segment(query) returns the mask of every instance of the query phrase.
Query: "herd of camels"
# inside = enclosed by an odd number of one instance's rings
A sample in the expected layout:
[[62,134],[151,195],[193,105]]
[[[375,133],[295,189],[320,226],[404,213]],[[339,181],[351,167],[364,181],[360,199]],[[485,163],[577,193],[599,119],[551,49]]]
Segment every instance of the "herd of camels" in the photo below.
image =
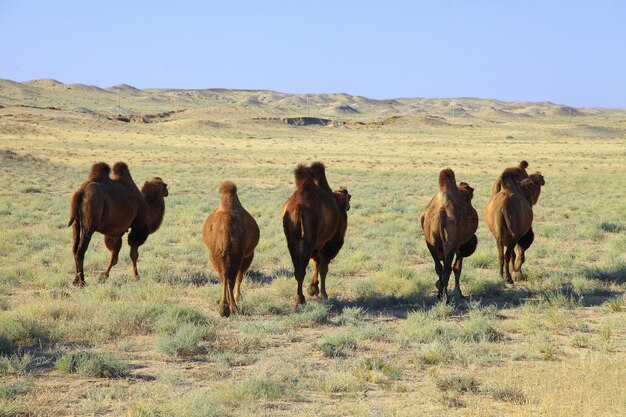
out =
[[[103,234],[106,246],[111,253],[110,261],[101,278],[106,278],[118,259],[123,235],[130,230],[128,237],[133,276],[138,277],[137,265],[138,249],[161,225],[165,210],[164,198],[168,195],[167,183],[155,176],[139,190],[131,177],[127,164],[118,161],[111,170],[108,164],[100,162],[93,165],[87,179],[72,196],[69,226],[73,226],[73,251],[76,267],[74,285],[82,287],[84,283],[84,256],[94,231]],[[308,166],[299,164],[294,171],[296,189],[282,207],[283,227],[297,282],[296,306],[305,303],[303,284],[309,260],[313,259],[313,273],[307,289],[308,295],[328,298],[325,283],[330,261],[338,254],[344,243],[351,196],[344,187],[334,192],[327,182],[324,163],[315,162]],[[478,215],[471,203],[474,189],[466,182],[456,183],[454,172],[448,168],[439,173],[439,188],[422,213],[421,224],[427,246],[433,258],[438,279],[436,283],[438,298],[448,300],[448,282],[452,271],[455,277],[454,295],[462,297],[459,283],[463,259],[473,254],[477,246]],[[527,174],[527,161],[521,161],[518,166],[505,169],[493,185],[491,199],[485,208],[484,219],[497,244],[500,274],[506,283],[512,283],[511,269],[521,275],[526,251],[535,239],[532,228],[533,210],[545,181],[541,173]],[[244,274],[251,265],[260,234],[256,221],[244,208],[238,198],[236,185],[228,180],[220,186],[221,203],[205,220],[202,236],[209,252],[209,258],[222,283],[222,294],[219,306],[220,315],[227,317],[237,310],[236,303],[241,297],[240,285]]]

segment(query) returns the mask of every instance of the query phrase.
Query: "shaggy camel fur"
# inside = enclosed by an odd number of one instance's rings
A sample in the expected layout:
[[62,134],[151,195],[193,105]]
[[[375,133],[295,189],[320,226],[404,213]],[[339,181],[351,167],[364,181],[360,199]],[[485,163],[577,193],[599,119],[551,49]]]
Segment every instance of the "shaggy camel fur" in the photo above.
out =
[[221,199],[220,204],[207,218],[204,224],[203,233],[204,242],[209,252],[209,258],[218,275],[222,285],[222,294],[219,313],[223,317],[228,317],[230,313],[238,311],[235,300],[239,301],[241,297],[240,286],[244,274],[248,269],[254,257],[254,250],[259,242],[260,234],[259,228],[255,220],[244,208],[238,198],[236,185],[230,181],[225,181],[220,188]]
[[[125,163],[121,162],[116,163],[113,168],[113,178],[109,177],[111,170],[108,164],[101,162],[93,165],[87,181],[80,186],[71,199],[69,227],[73,225],[73,250],[76,267],[74,285],[84,286],[84,257],[93,233],[98,232],[105,235],[105,243],[111,252],[111,260],[104,274],[105,278],[116,261],[121,247],[121,237],[130,229],[128,242],[131,247],[131,256],[133,275],[138,278],[136,263],[138,258],[138,247],[144,243],[150,233],[149,216],[159,219],[158,224],[163,218],[164,203],[159,214],[154,212],[150,215],[150,208],[144,197],[136,186]],[[167,196],[167,186],[161,181],[160,187]]]
[[[526,160],[523,160],[515,167],[506,168],[505,171],[511,172],[515,172],[517,177],[517,181],[521,181],[529,177],[528,173],[527,173],[526,169],[529,165]],[[500,191],[501,187],[500,177],[498,177],[492,186],[492,195],[496,194]]]
[[[445,295],[446,302],[448,302],[448,283],[451,272],[454,271],[455,277],[455,294],[461,298],[460,279],[463,258],[472,255],[477,245],[477,238],[475,234],[478,226],[478,216],[476,211],[472,206],[473,188],[466,183],[461,183],[459,187],[457,186],[454,173],[451,169],[443,169],[439,175],[439,191],[433,197],[424,210],[420,220],[427,246],[433,258],[438,279],[436,283],[439,300]],[[453,260],[456,255],[456,259],[453,266]]]
[[[313,258],[314,264],[314,273],[307,292],[311,295],[319,294],[322,298],[327,298],[325,283],[329,263],[337,254],[342,246],[347,226],[347,212],[349,208],[350,196],[346,190],[333,193],[330,188],[326,179],[324,164],[317,162],[308,167],[301,164],[294,171],[296,186],[296,190],[282,207],[283,228],[294,267],[294,274],[298,284],[296,306],[305,303],[305,298],[302,290],[306,269],[309,259]],[[321,289],[318,289],[317,273],[320,277]]]
[[[489,202],[485,210],[485,220],[489,229],[496,239],[501,276],[506,283],[513,283],[511,276],[509,264],[515,264],[515,246],[521,241],[524,246],[529,246],[528,240],[532,241],[532,232],[530,233],[533,217],[532,207],[519,185],[517,175],[513,170],[507,169],[500,175],[501,189]],[[505,276],[504,266],[506,270]]]

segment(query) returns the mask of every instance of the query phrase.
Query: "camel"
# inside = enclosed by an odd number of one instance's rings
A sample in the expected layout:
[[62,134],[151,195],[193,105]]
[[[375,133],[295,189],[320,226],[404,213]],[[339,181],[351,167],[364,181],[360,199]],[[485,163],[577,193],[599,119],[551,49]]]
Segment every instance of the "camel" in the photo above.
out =
[[220,279],[222,286],[222,296],[220,302],[219,312],[222,317],[227,317],[232,313],[239,311],[235,302],[241,299],[240,287],[244,274],[249,268],[254,256],[254,250],[259,242],[260,234],[259,228],[255,220],[244,208],[239,200],[235,183],[228,181],[224,181],[220,188],[221,199],[218,207],[207,218],[204,224],[203,231],[204,242],[209,252],[209,258]]
[[[76,269],[73,284],[80,287],[84,286],[84,257],[93,233],[98,232],[105,235],[105,244],[111,252],[111,260],[103,276],[107,277],[111,267],[117,263],[118,254],[121,247],[121,238],[130,229],[128,242],[131,247],[132,274],[138,279],[137,267],[138,249],[146,240],[151,230],[155,231],[161,223],[164,212],[164,203],[156,204],[152,200],[153,209],[136,187],[126,164],[122,162],[116,163],[113,168],[113,178],[110,177],[111,169],[107,163],[100,162],[93,165],[87,179],[74,194],[71,200],[69,226],[73,226],[73,251]],[[161,201],[163,197],[168,195],[167,185],[158,178],[157,184],[162,197],[155,199]],[[149,224],[149,219],[158,220],[158,225]]]
[[473,196],[473,188],[466,183],[462,183],[457,187],[454,172],[449,168],[441,171],[439,175],[439,191],[433,197],[422,213],[421,224],[427,246],[435,263],[435,270],[438,276],[436,284],[439,300],[445,296],[446,302],[449,302],[448,291],[448,284],[450,275],[453,271],[455,275],[455,287],[454,292],[459,298],[463,297],[460,286],[460,278],[463,258],[469,256],[474,253],[478,242],[475,234],[478,226],[478,214],[471,204],[471,200]]
[[[541,173],[536,172],[520,182],[520,189],[531,206],[532,208],[537,202],[541,191],[541,187],[545,184],[545,180]],[[518,261],[516,265],[515,258],[515,251],[513,254],[513,271],[519,273],[520,279],[524,279],[524,275],[521,268],[525,260],[525,251],[531,246],[534,241],[534,234],[531,223],[531,226],[527,234],[520,239],[516,248],[518,251],[517,257]]]
[[[315,162],[309,168],[301,164],[297,166],[294,172],[296,189],[292,195],[282,207],[283,228],[294,267],[294,274],[298,284],[296,300],[296,306],[306,303],[302,288],[307,266],[311,258],[314,263],[314,271],[307,293],[312,296],[317,294],[322,298],[328,297],[325,287],[326,278],[330,261],[337,255],[343,244],[347,227],[347,213],[351,196],[345,188],[333,193],[325,177],[325,166],[320,162]],[[318,273],[320,279],[318,284]]]
[[[515,265],[515,248],[519,243],[521,247],[529,247],[534,237],[531,229],[533,217],[532,206],[528,198],[533,190],[527,190],[525,195],[519,185],[517,172],[512,169],[506,169],[500,177],[501,189],[489,202],[485,210],[485,220],[489,229],[496,239],[500,269],[500,274],[506,283],[513,283],[510,271],[509,264]],[[520,261],[525,257],[521,254]]]

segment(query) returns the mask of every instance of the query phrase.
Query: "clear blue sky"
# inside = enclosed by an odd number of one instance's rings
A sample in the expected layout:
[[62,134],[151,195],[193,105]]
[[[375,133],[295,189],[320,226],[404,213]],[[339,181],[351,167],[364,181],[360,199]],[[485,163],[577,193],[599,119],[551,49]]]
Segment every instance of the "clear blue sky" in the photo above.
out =
[[626,107],[626,0],[560,1],[453,0],[377,1],[242,1],[232,0],[210,1],[34,1],[0,0],[0,77],[20,81],[50,77],[66,83],[78,82],[106,87],[122,82],[138,87],[207,88],[211,87],[265,89],[294,93],[321,93],[342,92],[376,98],[411,97],[479,97],[505,100],[550,101],[577,106]]

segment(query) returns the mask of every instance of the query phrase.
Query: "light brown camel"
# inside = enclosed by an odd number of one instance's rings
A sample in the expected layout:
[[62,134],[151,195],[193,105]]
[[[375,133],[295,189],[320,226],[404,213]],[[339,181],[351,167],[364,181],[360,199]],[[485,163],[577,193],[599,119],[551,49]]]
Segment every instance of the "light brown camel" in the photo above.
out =
[[527,235],[531,229],[533,217],[532,207],[520,187],[517,174],[514,170],[506,169],[500,177],[501,189],[489,202],[485,210],[485,220],[489,229],[496,239],[501,276],[506,283],[513,283],[510,271],[509,264],[515,264],[515,246],[521,241],[526,247],[527,240],[531,240],[532,233]]
[[[436,284],[439,300],[445,295],[446,302],[450,301],[447,291],[450,274],[454,271],[455,277],[455,287],[454,292],[459,298],[463,297],[460,287],[460,278],[463,258],[469,256],[475,251],[477,244],[477,238],[475,234],[478,226],[478,216],[476,211],[472,206],[473,188],[466,183],[461,183],[461,187],[457,186],[454,173],[451,169],[443,169],[439,175],[439,191],[433,197],[422,213],[421,224],[427,246],[435,263],[435,268],[438,278]],[[453,262],[455,256],[454,268]]]
[[[294,170],[296,190],[283,206],[282,210],[283,228],[294,267],[294,274],[298,284],[296,306],[305,303],[305,299],[302,288],[309,259],[314,258],[315,271],[320,273],[321,289],[319,293],[323,298],[327,297],[325,289],[325,281],[328,270],[328,263],[337,254],[343,243],[343,235],[347,226],[347,214],[343,222],[343,215],[338,203],[343,197],[335,195],[331,190],[325,176],[325,166],[321,163],[317,162],[308,167],[301,164]],[[317,274],[313,275],[308,292],[312,294],[317,294]],[[346,190],[344,197],[347,201],[344,213],[349,209],[349,195]]]
[[235,300],[239,301],[241,297],[240,286],[244,274],[248,269],[254,257],[254,250],[259,242],[260,234],[259,228],[255,220],[244,208],[238,198],[236,185],[230,181],[225,181],[220,188],[221,199],[219,205],[207,218],[204,224],[203,233],[204,242],[209,252],[209,258],[218,275],[222,285],[222,294],[219,313],[223,317],[228,317],[230,313],[238,311]]
[[[121,237],[131,228],[128,239],[131,250],[131,257],[133,274],[137,277],[136,263],[138,256],[138,247],[144,243],[149,233],[148,217],[150,208],[134,183],[126,164],[122,162],[115,163],[113,170],[114,176],[112,180],[109,176],[111,170],[108,164],[101,162],[93,165],[87,181],[80,186],[71,199],[69,226],[73,226],[73,251],[76,269],[74,285],[84,287],[84,257],[93,233],[99,232],[105,235],[105,243],[112,253],[110,262],[105,273],[105,277],[117,260],[117,255],[121,247]],[[167,195],[167,186],[163,183],[164,194]]]
[[[541,187],[545,185],[545,180],[541,173],[536,172],[520,182],[520,189],[531,206],[534,206],[537,202],[541,191]],[[528,233],[521,238],[516,248],[517,254],[513,253],[513,257],[512,262],[513,270],[519,274],[520,279],[524,279],[524,275],[522,270],[522,266],[525,261],[525,251],[531,246],[534,241],[534,234],[532,224],[528,232]],[[517,263],[514,261],[517,256]]]

